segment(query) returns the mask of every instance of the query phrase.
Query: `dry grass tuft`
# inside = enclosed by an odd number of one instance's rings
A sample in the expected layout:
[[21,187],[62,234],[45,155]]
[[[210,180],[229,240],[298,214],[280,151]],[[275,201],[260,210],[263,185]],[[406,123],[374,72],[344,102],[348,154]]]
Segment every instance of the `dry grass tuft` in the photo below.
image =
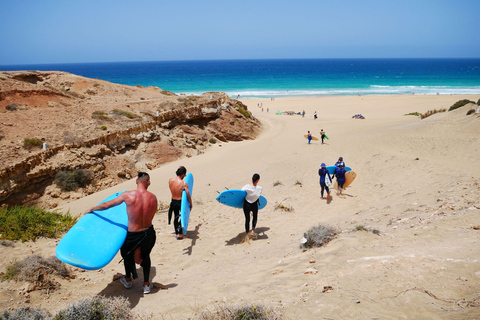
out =
[[302,248],[306,248],[319,247],[324,246],[336,237],[339,232],[334,228],[321,225],[310,228],[304,235],[304,238],[302,239],[300,247]]
[[7,266],[5,273],[0,273],[0,280],[3,281],[9,280],[30,282],[29,291],[45,289],[51,291],[59,288],[60,284],[54,280],[54,276],[58,276],[65,279],[70,279],[75,278],[65,264],[56,258],[55,256],[45,259],[38,255],[33,255],[26,258],[22,261],[15,261]]
[[224,305],[217,305],[207,308],[207,310],[196,315],[194,319],[199,320],[281,320],[285,318],[279,311],[271,307],[260,304],[250,305],[252,304],[246,304]]

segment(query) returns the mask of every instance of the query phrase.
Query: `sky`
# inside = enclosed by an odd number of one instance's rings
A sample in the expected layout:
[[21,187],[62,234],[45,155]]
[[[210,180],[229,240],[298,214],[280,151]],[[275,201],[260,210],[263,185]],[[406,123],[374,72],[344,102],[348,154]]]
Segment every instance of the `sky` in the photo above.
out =
[[138,0],[134,1],[92,0],[73,1],[57,0],[0,0],[0,65],[103,62],[240,59],[326,58],[480,58],[480,0],[300,0],[292,1],[274,0],[247,0],[239,1],[217,0]]

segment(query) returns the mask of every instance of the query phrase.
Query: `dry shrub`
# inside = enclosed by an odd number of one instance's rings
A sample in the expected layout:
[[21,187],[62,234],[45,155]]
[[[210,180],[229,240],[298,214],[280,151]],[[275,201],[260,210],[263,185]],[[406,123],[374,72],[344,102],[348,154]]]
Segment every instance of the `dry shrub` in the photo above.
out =
[[280,312],[272,307],[261,305],[263,304],[257,304],[253,305],[244,303],[246,304],[222,305],[216,305],[201,313],[196,315],[194,319],[203,320],[281,320],[285,318]]
[[45,259],[38,255],[33,255],[26,258],[22,261],[15,261],[11,264],[7,266],[5,273],[0,274],[0,280],[5,280],[26,281],[34,285],[30,287],[30,291],[44,289],[48,291],[58,289],[61,285],[55,281],[53,276],[58,276],[65,279],[71,279],[73,277],[66,265],[55,257],[55,256]]
[[320,247],[325,245],[335,238],[339,232],[334,228],[328,226],[318,225],[310,229],[305,233],[300,246],[301,248],[305,248]]
[[12,312],[8,311],[6,311],[2,314],[4,315],[0,315],[0,320],[4,320],[2,319],[9,320],[48,320],[53,319],[50,314],[47,310],[43,310],[27,307],[23,307],[18,309]]
[[94,297],[82,300],[71,305],[66,309],[61,311],[56,315],[55,320],[96,320],[105,319],[128,320],[136,319],[130,309],[130,304],[128,299],[122,296],[120,296],[109,298],[102,296],[94,296]]
[[[130,304],[128,299],[122,296],[110,298],[102,296],[94,296],[94,297],[86,299],[70,304],[66,309],[59,311],[57,315],[52,316],[47,310],[42,310],[33,308],[25,307],[18,309],[13,312],[5,311],[3,315],[0,315],[0,320],[74,320],[105,320],[109,319],[122,320],[144,320],[153,319],[153,315],[143,315],[134,314],[130,309]],[[163,316],[156,315],[154,319],[163,319]]]

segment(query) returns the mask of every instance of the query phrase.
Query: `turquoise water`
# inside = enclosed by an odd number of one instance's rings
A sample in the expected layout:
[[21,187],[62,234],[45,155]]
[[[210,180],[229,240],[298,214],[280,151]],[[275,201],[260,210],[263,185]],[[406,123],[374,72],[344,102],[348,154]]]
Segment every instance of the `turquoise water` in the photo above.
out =
[[7,66],[0,66],[0,70],[53,70],[64,71],[92,78],[97,78],[120,84],[150,86],[156,86],[175,93],[200,94],[210,91],[226,92],[229,96],[254,97],[316,96],[328,95],[411,94],[480,94],[480,59],[290,59],[288,60],[228,60],[194,61],[132,62]]

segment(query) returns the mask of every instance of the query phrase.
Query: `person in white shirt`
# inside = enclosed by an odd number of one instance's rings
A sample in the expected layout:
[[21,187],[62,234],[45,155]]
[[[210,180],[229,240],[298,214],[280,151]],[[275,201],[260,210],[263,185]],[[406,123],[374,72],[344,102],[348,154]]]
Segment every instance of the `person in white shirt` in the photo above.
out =
[[258,181],[259,183],[260,178],[259,174],[255,173],[252,178],[252,185],[248,184],[241,188],[247,192],[243,205],[243,207],[245,218],[245,225],[246,235],[248,235],[250,230],[250,211],[253,215],[252,224],[252,228],[250,234],[252,236],[256,236],[255,229],[257,223],[258,207],[258,200],[262,193],[262,187],[258,186]]

